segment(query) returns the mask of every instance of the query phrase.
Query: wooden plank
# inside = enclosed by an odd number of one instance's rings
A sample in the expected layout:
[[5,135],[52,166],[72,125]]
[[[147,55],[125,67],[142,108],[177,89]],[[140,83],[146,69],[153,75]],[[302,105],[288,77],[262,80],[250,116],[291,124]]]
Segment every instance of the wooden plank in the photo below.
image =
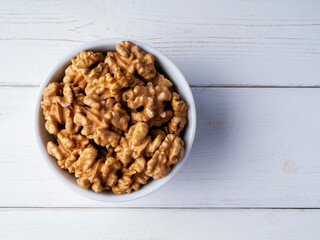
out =
[[2,56],[0,63],[3,69],[0,84],[5,85],[17,84],[24,85],[28,84],[37,85],[43,81],[48,73],[64,54],[81,43],[107,37],[120,37],[131,38],[143,41],[158,49],[174,61],[186,76],[191,85],[204,86],[227,85],[266,86],[318,86],[320,73],[320,43],[320,2],[315,0],[295,1],[270,1],[266,0],[258,1],[222,0],[214,1],[206,0],[201,2],[180,0],[134,1],[80,1],[15,1],[0,2],[0,49]]
[[318,225],[320,218],[320,210],[245,210],[241,209],[235,210],[191,209],[75,209],[5,209],[0,211],[0,235],[5,239],[33,239],[75,239],[79,240],[86,239],[198,239],[219,239],[223,240],[240,239],[252,240],[257,239],[268,239],[281,240],[285,239],[296,240],[304,239],[313,240],[318,240],[320,232]]
[[285,88],[280,89],[268,88],[263,89],[247,88],[193,88],[198,114],[198,127],[195,142],[190,157],[179,173],[165,186],[147,197],[127,203],[109,204],[89,200],[77,195],[64,187],[50,171],[41,158],[35,142],[33,128],[33,116],[35,100],[38,88],[15,87],[11,88],[0,87],[0,188],[2,192],[0,203],[0,207],[78,207],[82,206],[93,207],[101,206],[108,207],[276,207],[290,207],[295,208],[320,207],[320,192],[314,189],[320,189],[320,124],[320,88],[305,89]]

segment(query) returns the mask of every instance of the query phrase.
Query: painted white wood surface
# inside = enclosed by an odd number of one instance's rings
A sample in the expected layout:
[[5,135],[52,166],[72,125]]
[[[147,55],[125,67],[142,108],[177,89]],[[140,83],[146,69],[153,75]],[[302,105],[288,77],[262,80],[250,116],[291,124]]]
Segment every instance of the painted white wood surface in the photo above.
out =
[[320,210],[243,210],[185,209],[148,209],[143,211],[136,209],[34,209],[7,209],[0,211],[0,235],[9,240],[23,239],[27,240],[42,239],[98,239],[175,239],[217,239],[221,240],[238,239],[252,240],[261,239],[284,240],[282,239],[299,240],[303,239],[314,240],[319,240],[320,230],[317,224],[312,224],[320,221]]
[[35,98],[38,91],[37,87],[19,87],[7,88],[1,87],[0,92],[0,143],[1,147],[0,170],[0,187],[2,194],[0,200],[0,207],[163,207],[235,207],[250,208],[254,207],[291,208],[316,208],[320,207],[320,142],[320,89],[272,88],[193,88],[198,114],[198,127],[195,142],[189,159],[173,180],[156,192],[139,200],[118,204],[107,204],[85,199],[65,188],[50,171],[41,158],[36,145],[33,133],[33,114]]
[[[188,0],[125,1],[105,0],[56,1],[15,0],[0,2],[0,171],[0,239],[7,239],[107,239],[291,239],[319,239],[320,201],[320,87],[320,1],[261,0],[257,1],[237,0],[194,1]],[[124,37],[143,41],[158,49],[170,58],[184,73],[190,85],[207,88],[193,88],[199,116],[196,139],[190,158],[175,178],[162,188],[149,196],[135,201],[118,204],[107,204],[86,199],[70,191],[59,182],[41,158],[34,139],[33,126],[34,105],[39,85],[57,62],[67,52],[82,43],[106,37]],[[228,88],[211,88],[207,86],[228,86]],[[260,88],[238,88],[252,85]],[[313,208],[308,210],[299,210],[294,208]],[[261,88],[268,86],[283,88]]]
[[245,1],[239,0],[194,1],[190,0],[122,1],[14,1],[0,1],[0,31],[1,75],[0,84],[5,85],[17,84],[24,85],[41,83],[51,69],[65,53],[81,43],[107,37],[125,37],[143,41],[157,48],[173,60],[186,76],[190,85],[205,86],[224,85],[313,86],[319,85],[320,75],[320,1],[314,0],[293,1],[289,0],[278,1],[274,0]]

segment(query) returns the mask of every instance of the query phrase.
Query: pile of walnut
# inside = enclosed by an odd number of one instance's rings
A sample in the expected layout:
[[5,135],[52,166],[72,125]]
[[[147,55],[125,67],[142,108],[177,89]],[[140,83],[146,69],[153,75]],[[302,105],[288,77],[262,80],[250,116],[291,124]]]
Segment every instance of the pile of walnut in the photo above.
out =
[[146,184],[149,178],[159,179],[167,175],[171,169],[184,155],[184,142],[179,136],[186,124],[186,118],[188,106],[173,89],[172,83],[156,71],[153,56],[144,52],[127,40],[116,45],[116,52],[109,51],[105,57],[101,52],[81,51],[65,71],[64,81],[50,83],[44,90],[41,105],[46,122],[45,126],[48,132],[56,137],[56,142],[48,142],[47,147],[48,153],[56,158],[59,166],[74,174],[80,186],[84,188],[91,188],[96,192],[110,189],[116,194],[129,193],[133,190],[138,190],[141,184]]

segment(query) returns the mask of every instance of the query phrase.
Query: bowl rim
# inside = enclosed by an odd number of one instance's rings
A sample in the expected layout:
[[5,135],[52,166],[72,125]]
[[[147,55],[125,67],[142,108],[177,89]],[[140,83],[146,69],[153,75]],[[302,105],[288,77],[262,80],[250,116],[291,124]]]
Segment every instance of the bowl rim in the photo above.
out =
[[[86,198],[104,202],[114,203],[134,200],[148,195],[159,189],[167,183],[181,168],[186,161],[191,151],[195,136],[196,128],[196,108],[193,95],[190,87],[184,76],[175,64],[159,51],[158,50],[143,42],[127,38],[104,38],[98,40],[92,41],[82,44],[70,51],[59,60],[49,73],[41,84],[37,96],[34,117],[34,121],[35,137],[41,156],[47,164],[51,170],[66,187],[72,191]],[[72,183],[60,173],[49,158],[46,148],[43,143],[40,128],[40,116],[42,116],[42,110],[40,105],[44,88],[49,84],[63,65],[74,57],[78,53],[83,50],[89,50],[93,48],[96,48],[104,44],[111,44],[115,46],[122,41],[131,41],[145,51],[151,50],[159,62],[165,62],[179,75],[175,78],[184,84],[178,83],[173,79],[169,79],[176,85],[182,85],[182,87],[186,87],[185,90],[188,96],[186,100],[187,100],[189,107],[188,111],[192,111],[188,119],[188,128],[190,128],[190,139],[183,158],[175,165],[167,176],[162,178],[162,182],[153,188],[143,192],[144,188],[134,191],[130,194],[124,194],[118,195],[114,194],[110,195],[96,193],[90,189],[84,189],[79,186]]]

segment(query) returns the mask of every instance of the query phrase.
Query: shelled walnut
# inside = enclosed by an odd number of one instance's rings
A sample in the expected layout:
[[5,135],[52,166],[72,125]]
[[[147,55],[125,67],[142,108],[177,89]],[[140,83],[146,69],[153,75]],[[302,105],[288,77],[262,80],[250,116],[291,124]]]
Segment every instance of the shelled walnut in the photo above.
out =
[[159,179],[169,174],[172,168],[184,155],[184,142],[180,136],[186,126],[188,106],[174,90],[173,84],[155,69],[153,55],[142,51],[139,47],[128,41],[117,44],[115,52],[110,51],[105,54],[91,51],[82,51],[73,59],[65,71],[65,75],[61,82],[52,82],[44,90],[41,105],[44,114],[46,130],[55,137],[55,141],[48,142],[47,147],[48,153],[56,158],[59,166],[75,175],[80,186],[87,189],[91,188],[96,192],[110,190],[116,194],[130,193],[137,190],[151,179]]

